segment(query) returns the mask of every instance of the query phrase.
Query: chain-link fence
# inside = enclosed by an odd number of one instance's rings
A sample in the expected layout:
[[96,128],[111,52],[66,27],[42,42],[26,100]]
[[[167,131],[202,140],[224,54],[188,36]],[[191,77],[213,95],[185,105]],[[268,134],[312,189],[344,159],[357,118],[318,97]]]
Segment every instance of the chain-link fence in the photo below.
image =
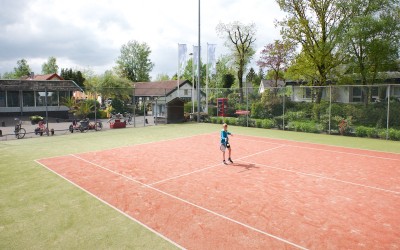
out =
[[208,103],[202,105],[208,108],[211,122],[216,123],[226,122],[237,125],[254,127],[273,128],[306,132],[335,134],[396,140],[400,140],[400,85],[387,85],[366,86],[360,85],[312,87],[310,86],[289,86],[278,88],[271,87],[261,90],[257,88],[231,89],[207,89]]

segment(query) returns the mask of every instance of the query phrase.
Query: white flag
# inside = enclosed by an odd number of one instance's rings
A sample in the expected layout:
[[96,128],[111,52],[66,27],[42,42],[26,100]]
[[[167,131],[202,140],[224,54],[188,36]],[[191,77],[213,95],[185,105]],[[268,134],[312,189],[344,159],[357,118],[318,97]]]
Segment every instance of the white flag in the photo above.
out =
[[216,74],[216,61],[215,54],[216,44],[207,44],[207,59],[208,57],[207,67],[209,67],[209,72],[212,74]]
[[198,46],[193,46],[193,62],[192,60],[193,67],[194,73],[195,71],[194,75],[197,76],[197,73],[198,57],[199,59],[198,54]]
[[187,53],[187,48],[186,44],[178,44],[178,72],[177,72],[179,77],[184,71],[186,66],[187,61],[186,57]]

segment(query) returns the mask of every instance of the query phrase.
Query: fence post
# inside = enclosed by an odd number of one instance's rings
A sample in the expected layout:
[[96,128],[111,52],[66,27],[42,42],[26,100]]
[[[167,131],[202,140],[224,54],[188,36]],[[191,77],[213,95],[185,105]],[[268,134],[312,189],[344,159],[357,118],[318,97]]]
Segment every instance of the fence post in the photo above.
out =
[[331,134],[331,116],[332,100],[332,87],[330,84],[329,88],[330,92],[330,96],[329,109],[329,124],[328,126],[329,132],[327,133]]
[[391,90],[390,92],[391,88],[390,90],[391,85],[388,85],[387,94],[387,103],[388,101],[387,108],[387,125],[386,136],[386,140],[390,139],[389,138],[389,123],[390,107],[390,96]]
[[283,130],[285,130],[285,97],[286,93],[284,92],[283,96],[282,94],[283,98],[283,112],[282,119],[283,117],[282,121],[283,119],[283,125],[282,123],[283,127]]

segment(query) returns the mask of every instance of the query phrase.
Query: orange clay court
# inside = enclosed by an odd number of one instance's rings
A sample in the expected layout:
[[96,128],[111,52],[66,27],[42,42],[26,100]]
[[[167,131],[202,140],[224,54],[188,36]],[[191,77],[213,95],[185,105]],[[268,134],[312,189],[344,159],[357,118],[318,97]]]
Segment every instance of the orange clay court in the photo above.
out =
[[201,135],[98,151],[37,160],[40,164],[137,222],[181,248],[192,249],[400,249],[400,155],[396,154],[248,136],[236,134],[230,139],[234,164],[224,165],[219,147],[219,133]]

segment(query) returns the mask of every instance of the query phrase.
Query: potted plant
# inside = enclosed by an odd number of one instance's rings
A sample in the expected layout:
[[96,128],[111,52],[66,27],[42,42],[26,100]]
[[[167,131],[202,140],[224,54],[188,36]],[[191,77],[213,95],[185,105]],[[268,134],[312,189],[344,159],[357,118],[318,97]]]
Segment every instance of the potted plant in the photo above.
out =
[[33,125],[39,123],[39,122],[44,120],[44,119],[43,117],[38,115],[33,115],[35,116],[30,116],[31,124]]

